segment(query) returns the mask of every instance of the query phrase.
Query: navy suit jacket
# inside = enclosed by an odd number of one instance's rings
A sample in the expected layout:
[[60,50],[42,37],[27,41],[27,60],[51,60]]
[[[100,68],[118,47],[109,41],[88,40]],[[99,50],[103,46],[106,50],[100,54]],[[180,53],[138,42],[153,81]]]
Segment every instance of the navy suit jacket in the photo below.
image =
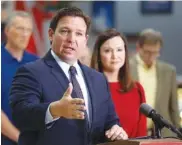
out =
[[79,63],[80,66],[83,72],[86,83],[90,97],[92,109],[91,114],[92,118],[90,121],[91,126],[90,129],[85,130],[83,126],[80,126],[79,120],[71,119],[67,119],[62,117],[56,121],[52,123],[50,129],[45,123],[45,118],[46,112],[50,103],[58,100],[62,97],[68,86],[69,81],[63,71],[52,56],[50,50],[44,58],[43,58],[31,63],[29,63],[19,68],[13,81],[10,93],[10,104],[12,108],[13,118],[18,128],[20,129],[21,133],[19,140],[19,145],[84,145],[101,143],[106,141],[105,131],[111,128],[114,124],[118,124],[118,118],[115,111],[110,95],[108,85],[106,79],[104,75],[86,66]]

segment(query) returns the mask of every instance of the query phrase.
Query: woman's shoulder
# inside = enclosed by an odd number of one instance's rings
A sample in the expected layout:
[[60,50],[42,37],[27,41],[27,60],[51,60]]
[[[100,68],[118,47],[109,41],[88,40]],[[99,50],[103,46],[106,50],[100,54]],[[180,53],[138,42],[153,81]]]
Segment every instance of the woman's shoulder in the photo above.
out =
[[134,83],[137,88],[142,89],[143,89],[143,87],[141,83],[137,81],[134,82]]
[[138,91],[140,96],[142,97],[142,102],[145,102],[145,92],[143,87],[141,83],[137,81],[135,81],[135,85]]

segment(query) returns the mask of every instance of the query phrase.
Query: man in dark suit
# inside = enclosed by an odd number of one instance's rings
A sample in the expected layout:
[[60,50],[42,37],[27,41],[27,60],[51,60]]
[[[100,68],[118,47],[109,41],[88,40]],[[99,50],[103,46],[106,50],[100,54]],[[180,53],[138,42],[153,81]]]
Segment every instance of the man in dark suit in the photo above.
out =
[[127,139],[127,134],[118,124],[118,118],[115,113],[107,82],[104,75],[82,64],[78,60],[82,51],[86,46],[90,21],[89,17],[83,14],[83,12],[77,8],[73,7],[71,8],[62,8],[52,19],[49,30],[49,38],[51,42],[51,49],[43,58],[35,62],[25,65],[18,70],[16,75],[14,78],[10,94],[10,104],[12,108],[14,120],[21,132],[19,140],[20,145],[34,144],[39,145],[87,145],[100,143],[109,140],[114,140]]

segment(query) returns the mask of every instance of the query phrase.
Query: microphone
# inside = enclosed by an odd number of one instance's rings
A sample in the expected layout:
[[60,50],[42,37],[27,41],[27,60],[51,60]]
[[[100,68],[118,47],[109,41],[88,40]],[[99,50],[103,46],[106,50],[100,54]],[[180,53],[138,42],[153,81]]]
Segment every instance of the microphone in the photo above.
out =
[[175,133],[181,138],[182,138],[182,134],[176,127],[171,124],[166,120],[152,108],[152,107],[145,103],[142,103],[139,110],[141,110],[139,111],[147,117],[152,119],[154,123],[158,125],[161,129],[164,127],[168,128],[170,130]]

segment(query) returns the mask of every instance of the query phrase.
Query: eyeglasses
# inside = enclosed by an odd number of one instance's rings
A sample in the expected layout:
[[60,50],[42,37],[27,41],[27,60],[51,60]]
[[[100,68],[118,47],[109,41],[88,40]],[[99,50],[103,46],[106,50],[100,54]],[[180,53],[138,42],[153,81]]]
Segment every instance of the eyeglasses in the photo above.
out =
[[144,55],[157,57],[160,56],[160,51],[156,51],[154,52],[146,50],[142,50],[142,51]]
[[31,28],[27,28],[19,26],[14,26],[17,31],[21,33],[26,32],[27,33],[31,33],[32,31],[32,29]]

